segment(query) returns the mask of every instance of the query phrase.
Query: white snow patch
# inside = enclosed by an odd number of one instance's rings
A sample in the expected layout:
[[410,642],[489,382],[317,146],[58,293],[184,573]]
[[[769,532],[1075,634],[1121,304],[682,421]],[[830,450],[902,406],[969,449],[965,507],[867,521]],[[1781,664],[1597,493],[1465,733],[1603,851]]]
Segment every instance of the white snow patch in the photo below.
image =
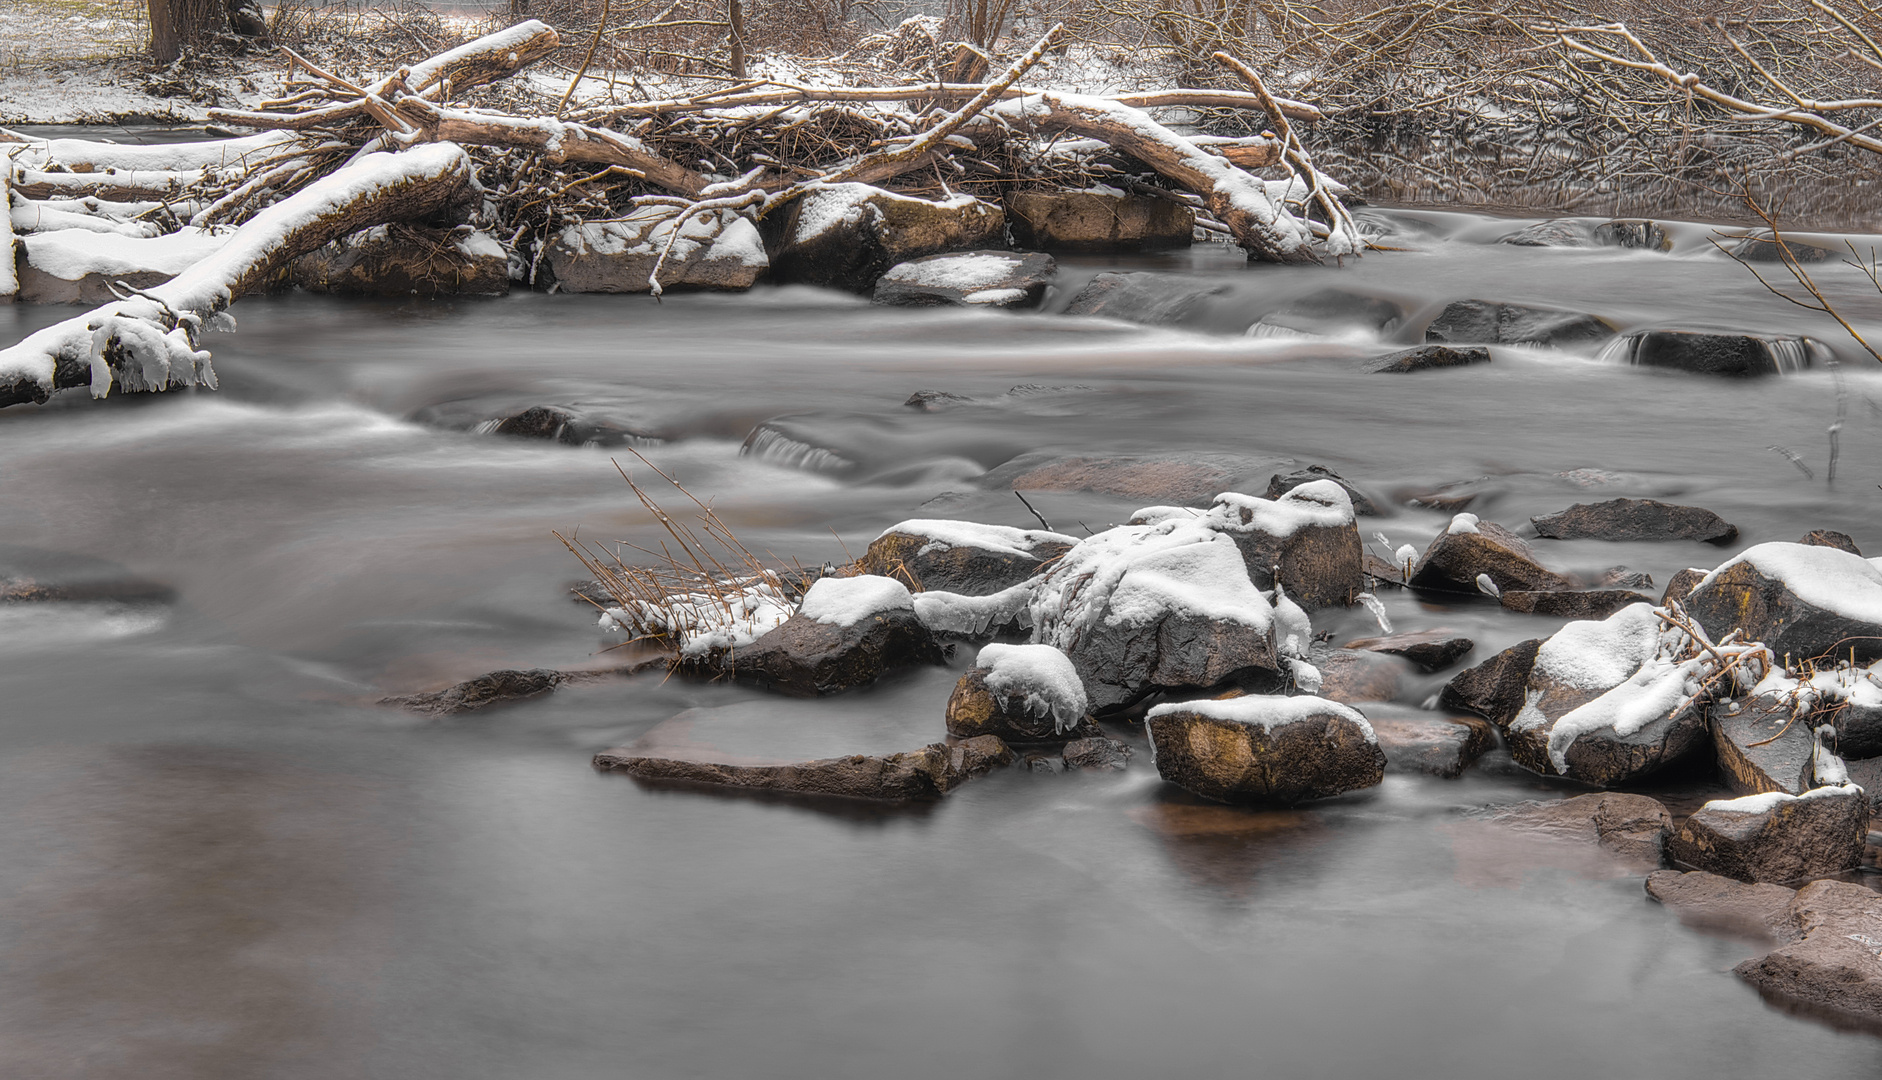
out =
[[978,637],[986,633],[990,627],[1006,625],[1015,621],[1026,628],[1032,626],[1031,605],[1037,578],[995,593],[982,596],[972,596],[941,590],[928,590],[912,594],[916,617],[932,632]]
[[1003,289],[1020,262],[1021,256],[1005,253],[964,253],[898,263],[885,273],[880,281],[903,285],[951,289],[966,293]]
[[871,185],[846,182],[813,187],[800,198],[791,240],[800,243],[846,225],[853,225],[868,221],[879,224],[885,219],[879,205],[899,202],[939,208],[956,209],[982,205],[973,196],[962,194],[938,202],[884,191]]
[[817,622],[844,627],[852,626],[876,613],[897,610],[914,610],[913,598],[906,586],[892,578],[874,575],[861,575],[847,578],[826,577],[816,581],[805,594],[797,613]]
[[1476,534],[1480,532],[1480,518],[1476,515],[1468,513],[1458,513],[1452,520],[1446,530],[1448,535]]
[[998,697],[1024,696],[1026,708],[1034,715],[1051,715],[1056,732],[1063,732],[1076,726],[1087,714],[1088,700],[1082,683],[1069,657],[1053,646],[1041,644],[1006,644],[994,643],[981,648],[975,660],[976,667],[989,669],[985,678],[986,687]]
[[603,631],[624,631],[635,622],[659,627],[679,642],[682,657],[699,657],[719,648],[743,648],[786,621],[793,612],[793,606],[773,580],[767,578],[734,590],[677,594],[658,606],[637,601],[633,606],[639,619],[631,619],[627,610],[619,607],[604,610],[598,622]]
[[[1255,532],[1274,537],[1287,537],[1306,527],[1338,527],[1354,524],[1356,519],[1350,496],[1340,484],[1330,480],[1317,480],[1301,484],[1273,501],[1232,491],[1217,495],[1207,516],[1210,527],[1229,532]],[[1148,511],[1139,511],[1137,517]]]
[[910,519],[896,524],[885,530],[876,539],[896,533],[927,538],[927,542],[917,552],[924,555],[957,547],[977,548],[1003,555],[1030,557],[1041,543],[1077,544],[1077,538],[1058,533],[948,519]]
[[1230,537],[1194,523],[1170,521],[1152,525],[1126,525],[1107,530],[1078,542],[1041,582],[1033,602],[1035,638],[1068,650],[1092,625],[1144,626],[1173,613],[1240,623],[1270,633],[1275,619],[1269,602],[1250,582],[1240,551]]
[[1760,793],[1727,800],[1712,800],[1702,805],[1702,810],[1731,813],[1750,814],[1762,814],[1767,813],[1784,804],[1816,798],[1861,795],[1862,789],[1853,785],[1843,786],[1821,786],[1799,795],[1780,792]]
[[91,274],[114,276],[141,273],[178,274],[220,250],[233,234],[188,227],[175,233],[157,236],[137,237],[79,229],[66,229],[33,235],[22,240],[29,264],[39,271],[67,281],[77,281]]
[[1541,646],[1532,670],[1566,686],[1586,690],[1605,690],[1623,683],[1656,653],[1662,625],[1651,604],[1634,603],[1602,621],[1571,621]]
[[1327,699],[1311,696],[1245,695],[1227,699],[1210,699],[1159,704],[1148,710],[1147,718],[1182,713],[1191,713],[1212,719],[1259,726],[1271,733],[1278,727],[1329,714],[1348,720],[1359,726],[1367,740],[1376,744],[1376,736],[1366,716],[1349,706]]
[[1785,542],[1773,542],[1753,546],[1708,574],[1695,587],[1695,591],[1714,582],[1723,571],[1740,564],[1748,564],[1767,578],[1779,580],[1803,602],[1855,621],[1882,624],[1882,568],[1872,561],[1839,549]]

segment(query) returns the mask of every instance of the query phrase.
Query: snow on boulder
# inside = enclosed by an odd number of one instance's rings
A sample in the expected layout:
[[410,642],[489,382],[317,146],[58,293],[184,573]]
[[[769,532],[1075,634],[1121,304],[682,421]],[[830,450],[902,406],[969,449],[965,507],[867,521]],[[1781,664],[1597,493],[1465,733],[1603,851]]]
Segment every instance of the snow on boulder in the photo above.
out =
[[1202,797],[1229,803],[1293,803],[1375,786],[1382,781],[1387,760],[1366,717],[1348,706],[1312,696],[1247,695],[1235,698],[1160,704],[1148,712],[1147,723],[1158,771],[1162,778]]
[[1072,658],[1095,711],[1130,704],[1156,688],[1210,687],[1236,673],[1256,669],[1277,680],[1281,666],[1272,605],[1249,579],[1239,550],[1228,536],[1192,522],[1170,521],[1158,524],[1119,526],[1080,541],[1055,564],[1033,593],[1033,641],[1055,646]]
[[1183,248],[1192,244],[1195,216],[1193,209],[1171,200],[1128,194],[1113,188],[1101,187],[1083,190],[1009,192],[1004,198],[1015,243],[1019,248],[1067,252],[1104,253]]
[[1408,583],[1414,588],[1445,592],[1478,593],[1477,577],[1485,574],[1499,591],[1554,591],[1573,587],[1569,578],[1543,567],[1528,544],[1502,526],[1481,520],[1471,513],[1458,513],[1447,528],[1432,541],[1414,566]]
[[894,193],[865,184],[839,183],[812,188],[782,213],[781,240],[772,263],[777,280],[867,293],[891,267],[922,256],[1000,247],[1004,244],[1005,216],[999,207],[962,194],[939,202]]
[[944,519],[910,519],[888,528],[873,541],[858,564],[865,573],[895,577],[910,582],[917,588],[943,590],[974,596],[995,594],[1033,578],[1079,541],[1073,536],[1051,532]]
[[764,245],[755,225],[730,210],[687,215],[674,237],[677,208],[662,206],[638,207],[620,220],[588,222],[564,228],[549,245],[546,262],[560,292],[636,293],[653,291],[649,280],[658,263],[661,288],[740,290],[749,288],[768,266]]
[[1089,705],[1081,679],[1068,656],[1048,644],[986,645],[976,657],[975,666],[961,676],[946,707],[946,724],[949,734],[961,738],[992,734],[1012,743],[1069,738],[1084,723]]
[[1302,483],[1273,500],[1229,491],[1216,496],[1212,508],[1198,518],[1195,511],[1182,507],[1151,507],[1138,510],[1131,519],[1134,523],[1195,520],[1232,538],[1242,553],[1250,579],[1264,589],[1274,586],[1276,578],[1294,600],[1310,608],[1349,604],[1364,587],[1363,552],[1352,501],[1342,484],[1330,479]]
[[874,301],[879,304],[902,306],[973,306],[1006,307],[1037,306],[1057,268],[1051,255],[992,251],[979,251],[954,254],[928,255],[894,265],[875,283]]
[[1708,802],[1685,822],[1668,842],[1666,855],[1676,863],[1749,882],[1781,883],[1836,874],[1861,865],[1871,812],[1864,789],[1849,785],[1819,787],[1799,795],[1776,792]]
[[1824,656],[1862,661],[1882,660],[1882,569],[1857,555],[1829,547],[1775,542],[1756,545],[1710,573],[1685,597],[1684,607],[1716,643],[1735,630],[1740,640],[1764,642],[1779,657],[1792,657],[1791,664]]
[[1872,1029],[1882,1020],[1882,943],[1882,908],[1873,889],[1844,881],[1815,881],[1801,888],[1789,904],[1786,922],[1800,931],[1803,938],[1761,957],[1740,963],[1733,971],[1765,994],[1857,1022]]
[[1861,668],[1844,662],[1815,672],[1810,681],[1810,688],[1818,697],[1820,711],[1812,720],[1813,725],[1829,724],[1834,728],[1833,748],[1843,758],[1862,759],[1882,756],[1882,661]]
[[1704,715],[1694,700],[1701,678],[1710,672],[1705,654],[1682,660],[1680,646],[1684,636],[1663,627],[1654,607],[1638,603],[1602,621],[1572,621],[1541,645],[1527,679],[1524,703],[1508,727],[1510,749],[1517,763],[1544,775],[1561,775],[1599,786],[1612,786],[1656,771],[1701,746],[1707,736]]
[[1271,476],[1266,493],[1266,499],[1276,500],[1304,484],[1322,480],[1334,482],[1346,491],[1357,516],[1379,516],[1381,512],[1376,503],[1356,486],[1328,468],[1320,465],[1309,465],[1285,474],[1277,473]]
[[19,265],[19,296],[24,301],[42,303],[106,304],[116,298],[108,286],[119,281],[140,289],[159,285],[219,251],[233,234],[190,227],[164,236],[138,237],[80,229],[65,229],[19,237],[17,243],[25,254]]
[[495,239],[483,232],[430,229],[412,226],[377,226],[329,244],[294,261],[291,270],[294,283],[311,292],[379,296],[502,295],[510,289],[508,254]]
[[805,594],[797,612],[744,648],[734,648],[721,664],[737,681],[798,696],[829,695],[871,683],[888,670],[911,665],[942,662],[941,650],[916,614],[912,598],[905,586],[887,577],[819,578]]

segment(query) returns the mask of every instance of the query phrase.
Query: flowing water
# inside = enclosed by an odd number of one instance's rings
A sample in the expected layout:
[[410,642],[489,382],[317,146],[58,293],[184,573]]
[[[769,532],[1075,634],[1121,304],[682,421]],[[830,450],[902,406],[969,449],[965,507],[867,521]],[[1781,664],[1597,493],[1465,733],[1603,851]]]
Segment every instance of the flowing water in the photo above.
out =
[[[520,294],[492,301],[381,303],[293,295],[242,301],[239,333],[213,340],[221,392],[61,400],[0,413],[0,564],[43,581],[149,580],[173,593],[0,607],[0,938],[0,1075],[27,1077],[1124,1077],[1215,1073],[1272,1077],[1851,1076],[1874,1071],[1876,1041],[1784,1013],[1729,973],[1758,946],[1689,930],[1642,894],[1639,871],[1486,824],[1470,808],[1570,793],[1492,756],[1457,781],[1392,774],[1379,789],[1288,812],[1206,807],[1158,783],[1144,748],[1122,774],[992,774],[927,807],[896,809],[657,788],[591,770],[589,758],[688,708],[768,700],[741,689],[644,676],[591,682],[536,700],[434,722],[374,702],[506,667],[607,665],[606,639],[565,589],[580,569],[550,532],[651,543],[656,532],[609,462],[626,451],[478,434],[479,423],[537,404],[572,405],[629,432],[754,548],[819,563],[914,515],[1031,524],[1018,500],[976,478],[1022,452],[1189,457],[1262,486],[1280,458],[1327,465],[1379,495],[1475,490],[1474,512],[1511,525],[1575,502],[1629,495],[1705,505],[1739,526],[1745,544],[1836,528],[1882,550],[1882,376],[1829,322],[1775,298],[1686,225],[1672,254],[1493,247],[1512,222],[1433,212],[1392,212],[1405,248],[1340,269],[1251,268],[1218,248],[1130,261],[1223,286],[1177,328],[1039,314],[892,310],[802,288],[650,299]],[[1841,358],[1846,418],[1835,484],[1825,482],[1838,381],[1821,363],[1799,374],[1741,382],[1635,368],[1585,355],[1501,349],[1491,365],[1397,378],[1359,374],[1380,337],[1250,338],[1240,331],[1297,296],[1332,286],[1394,300],[1410,313],[1383,337],[1410,342],[1443,301],[1475,296],[1589,310],[1625,327],[1706,325],[1818,337]],[[937,670],[816,704],[776,703],[780,721],[831,726],[917,717],[936,739],[953,673]],[[1560,623],[1470,602],[1441,607],[1395,592],[1382,597],[1399,630],[1449,626],[1477,639],[1477,657]],[[1703,544],[1543,543],[1554,564],[1587,572],[1622,564],[1656,578],[1724,557]],[[1143,498],[1040,490],[1030,500],[1061,531],[1120,522]],[[1882,300],[1853,269],[1826,265],[1820,278],[1858,325],[1882,324]],[[1446,517],[1404,506],[1361,527],[1422,548]],[[1339,642],[1375,629],[1358,607],[1315,617]],[[0,309],[6,341],[71,311]],[[923,388],[976,399],[935,413],[903,407]],[[1066,260],[1071,286],[1105,265]]]

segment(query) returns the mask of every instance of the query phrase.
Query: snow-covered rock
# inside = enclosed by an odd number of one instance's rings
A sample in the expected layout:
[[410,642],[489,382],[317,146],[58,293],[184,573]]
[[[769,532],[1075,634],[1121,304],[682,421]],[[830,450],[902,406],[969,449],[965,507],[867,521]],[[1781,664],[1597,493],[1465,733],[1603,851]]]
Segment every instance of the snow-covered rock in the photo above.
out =
[[1794,664],[1826,655],[1865,662],[1882,659],[1882,569],[1859,556],[1829,547],[1776,542],[1756,545],[1708,574],[1684,599],[1686,609],[1716,643],[1736,629],[1742,640],[1764,642],[1780,659],[1790,655]]
[[1801,795],[1773,792],[1708,802],[1688,819],[1668,842],[1666,855],[1676,863],[1742,880],[1780,883],[1836,874],[1861,864],[1871,811],[1864,789],[1850,785],[1818,787]]
[[981,648],[974,667],[961,676],[947,705],[946,724],[949,734],[961,738],[992,734],[1012,743],[1067,738],[1084,723],[1089,705],[1081,678],[1068,656],[1052,646],[1037,644],[992,644]]
[[1249,578],[1262,588],[1271,588],[1278,580],[1290,596],[1309,608],[1349,604],[1364,587],[1363,551],[1351,498],[1342,485],[1332,480],[1316,480],[1298,485],[1274,500],[1229,491],[1216,496],[1213,506],[1199,516],[1191,508],[1170,506],[1148,507],[1135,512],[1132,523],[1195,521],[1232,538],[1243,555]]
[[220,250],[232,234],[188,227],[175,233],[144,238],[82,229],[65,229],[22,236],[16,242],[25,254],[19,265],[19,296],[27,302],[103,304],[115,299],[109,285],[120,281],[140,290],[159,285]]
[[1095,711],[1128,704],[1156,688],[1210,687],[1238,672],[1258,668],[1267,678],[1277,678],[1282,664],[1272,604],[1250,581],[1239,550],[1228,536],[1191,521],[1171,520],[1159,524],[1118,526],[1078,542],[1053,567],[1035,590],[1032,611],[1034,641],[1055,646],[1072,658]]
[[943,590],[977,597],[997,593],[1033,578],[1078,542],[1077,538],[1059,533],[944,519],[910,519],[888,528],[873,541],[858,564],[867,573],[896,577],[913,583],[917,588]]
[[1006,196],[1005,203],[1016,246],[1033,250],[1096,253],[1171,249],[1191,246],[1196,213],[1190,208],[1170,200],[1134,195],[1107,188],[1076,191],[1013,191]]
[[1317,697],[1250,695],[1235,698],[1160,704],[1148,712],[1147,723],[1159,774],[1166,780],[1204,798],[1233,803],[1292,803],[1375,786],[1382,781],[1387,760],[1367,719],[1353,708]]
[[1818,744],[1811,717],[1815,704],[1815,695],[1807,692],[1796,696],[1776,690],[1752,693],[1737,701],[1716,703],[1709,711],[1713,744],[1721,775],[1734,791],[1745,794],[1772,792],[1800,794],[1815,787]]
[[1543,566],[1528,543],[1498,524],[1482,521],[1472,513],[1457,513],[1448,527],[1433,540],[1414,566],[1409,582],[1413,588],[1473,594],[1480,591],[1476,583],[1478,575],[1486,575],[1499,591],[1553,591],[1571,588],[1572,580]]
[[293,261],[291,274],[296,285],[313,292],[380,296],[501,295],[509,290],[508,256],[502,246],[486,233],[378,226],[339,240]]
[[874,301],[879,304],[903,306],[1027,307],[1038,304],[1057,268],[1051,255],[995,251],[977,251],[924,256],[894,265],[875,284]]
[[893,193],[863,183],[840,183],[813,188],[785,210],[781,224],[782,239],[772,263],[776,280],[866,292],[893,266],[925,255],[993,248],[1003,245],[1005,219],[1001,208],[966,195],[934,201]]
[[940,649],[916,613],[909,591],[899,581],[877,576],[819,579],[806,593],[797,613],[743,648],[734,647],[724,660],[708,658],[738,681],[799,696],[831,695],[873,682],[885,672],[900,667],[942,661]]
[[1357,516],[1378,516],[1380,512],[1378,505],[1355,485],[1326,467],[1318,465],[1309,465],[1285,474],[1277,473],[1271,476],[1266,493],[1266,499],[1276,500],[1303,484],[1324,480],[1336,483],[1346,491]]
[[588,222],[567,227],[550,243],[545,261],[561,292],[639,293],[651,291],[650,277],[658,263],[660,287],[733,290],[748,289],[769,265],[758,229],[750,221],[728,210],[687,216],[674,237],[677,208],[650,205],[636,209],[620,220]]

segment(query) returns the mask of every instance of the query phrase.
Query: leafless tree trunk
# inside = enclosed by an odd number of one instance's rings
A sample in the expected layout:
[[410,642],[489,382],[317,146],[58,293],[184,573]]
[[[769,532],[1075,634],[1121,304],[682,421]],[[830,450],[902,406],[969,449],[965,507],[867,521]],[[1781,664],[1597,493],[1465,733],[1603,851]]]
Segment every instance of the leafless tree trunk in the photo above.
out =
[[731,74],[737,78],[743,79],[747,77],[745,36],[744,38],[744,18],[742,0],[727,0],[728,10],[730,59]]
[[150,51],[156,61],[167,63],[178,59],[187,48],[199,45],[226,25],[226,14],[222,0],[149,0],[148,7],[151,32]]

